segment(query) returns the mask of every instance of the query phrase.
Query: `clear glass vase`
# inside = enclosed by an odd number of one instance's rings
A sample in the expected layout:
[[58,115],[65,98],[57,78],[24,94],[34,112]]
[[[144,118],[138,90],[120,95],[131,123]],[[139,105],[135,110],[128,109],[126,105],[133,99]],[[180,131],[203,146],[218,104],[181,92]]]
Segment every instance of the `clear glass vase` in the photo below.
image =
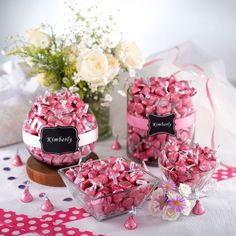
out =
[[102,141],[112,136],[112,129],[109,123],[110,114],[110,103],[105,101],[106,100],[102,97],[101,97],[97,100],[90,100],[86,102],[89,104],[89,112],[93,113],[95,115],[97,122],[99,130],[99,136],[98,141]]

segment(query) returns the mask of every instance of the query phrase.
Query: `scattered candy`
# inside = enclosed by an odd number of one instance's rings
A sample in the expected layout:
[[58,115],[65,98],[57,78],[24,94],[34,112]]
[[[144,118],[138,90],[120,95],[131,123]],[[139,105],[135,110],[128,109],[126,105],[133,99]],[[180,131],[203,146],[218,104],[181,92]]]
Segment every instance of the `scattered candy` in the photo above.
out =
[[[129,90],[129,96],[127,108],[127,114],[131,117],[132,123],[128,117],[127,151],[130,157],[141,162],[141,161],[145,160],[147,164],[153,164],[157,165],[159,156],[161,155],[161,147],[170,139],[177,139],[180,143],[188,141],[191,141],[193,133],[194,117],[195,112],[192,100],[192,96],[196,95],[196,90],[190,86],[190,82],[183,80],[177,81],[173,75],[169,78],[151,77],[146,80],[141,78],[134,81]],[[159,116],[163,116],[172,114],[176,114],[176,120],[181,121],[182,125],[176,128],[176,136],[174,137],[166,133],[158,134],[151,136],[148,135],[148,124],[143,128],[143,122],[148,122],[148,117],[150,114]],[[183,119],[192,117],[191,122],[184,121]]]
[[192,210],[192,213],[196,215],[201,215],[205,214],[205,210],[202,205],[200,201],[198,200],[196,200],[195,205]]
[[46,212],[50,212],[54,210],[54,206],[53,205],[47,196],[45,194],[45,198],[43,203],[41,207],[41,210]]
[[27,203],[32,202],[33,198],[33,197],[29,190],[29,186],[27,186],[23,191],[23,193],[21,197],[21,201],[25,203]]
[[143,203],[147,196],[149,195],[153,188],[157,183],[157,179],[153,177],[147,172],[141,168],[134,162],[120,158],[114,157],[110,157],[104,160],[95,161],[89,160],[74,167],[69,168],[64,174],[65,177],[78,186],[78,188],[84,192],[84,197],[82,194],[77,197],[83,198],[79,200],[84,202],[84,208],[92,215],[99,220],[116,215],[124,213],[131,210],[133,206],[136,207]]
[[112,144],[112,147],[110,147],[114,150],[120,150],[121,149],[121,145],[118,140],[118,135],[117,135],[115,140]]
[[11,176],[7,178],[9,179],[7,180],[15,180],[17,178],[13,176]]
[[[42,97],[37,98],[33,106],[28,114],[27,120],[24,123],[23,127],[23,131],[32,135],[39,136],[42,128],[46,127],[67,126],[71,126],[77,128],[78,134],[82,134],[93,130],[97,128],[97,124],[94,115],[87,113],[88,109],[88,105],[81,100],[78,95],[71,92],[67,90],[64,90],[60,92],[48,92]],[[71,165],[78,162],[82,157],[86,156],[92,152],[94,148],[95,142],[87,144],[79,147],[79,148],[76,152],[70,153],[66,153],[61,155],[43,152],[41,148],[27,145],[29,152],[37,159],[50,165],[62,166],[67,165]]]
[[129,213],[128,219],[125,221],[124,226],[125,228],[129,230],[133,230],[137,228],[137,224],[135,219],[134,216],[136,213],[136,208],[134,207],[132,207],[132,209]]
[[18,149],[17,152],[12,162],[12,165],[18,167],[23,165],[23,163],[20,156],[19,155]]
[[137,228],[137,224],[135,219],[133,215],[128,216],[128,219],[125,221],[124,226],[125,228],[129,230],[133,230]]

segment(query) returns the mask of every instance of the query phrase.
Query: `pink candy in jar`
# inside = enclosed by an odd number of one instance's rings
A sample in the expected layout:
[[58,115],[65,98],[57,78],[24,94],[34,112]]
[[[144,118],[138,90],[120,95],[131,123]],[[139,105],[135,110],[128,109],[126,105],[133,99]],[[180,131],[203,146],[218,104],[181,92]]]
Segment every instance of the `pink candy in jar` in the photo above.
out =
[[217,159],[215,155],[215,151],[208,147],[202,147],[195,143],[193,146],[186,144],[182,144],[175,142],[170,142],[166,144],[163,150],[163,154],[159,160],[159,165],[162,171],[166,177],[171,179],[175,182],[177,186],[181,183],[187,184],[191,187],[192,191],[199,186],[203,186],[213,173],[217,166]]
[[27,147],[27,148],[31,155],[37,159],[50,165],[61,166],[71,165],[78,162],[82,157],[86,156],[93,151],[95,143],[98,137],[98,130],[95,116],[87,113],[88,109],[88,105],[83,102],[79,97],[79,96],[67,90],[64,90],[60,92],[46,92],[44,96],[37,98],[28,114],[23,126],[23,140]]
[[147,164],[158,165],[158,159],[161,154],[161,148],[165,145],[168,140],[175,140],[181,143],[191,141],[193,136],[195,119],[195,113],[192,98],[196,93],[196,89],[192,88],[189,82],[184,80],[178,81],[173,75],[168,78],[154,77],[145,79],[143,78],[136,79],[131,85],[129,89],[127,109],[127,121],[128,125],[127,146],[127,150],[128,156],[138,161],[146,161]]
[[[140,207],[146,198],[157,185],[158,181],[156,177],[153,176],[148,172],[141,168],[135,163],[132,161],[114,157],[110,157],[104,160],[94,161],[90,159],[83,163],[81,163],[77,166],[72,168],[64,168],[59,171],[63,179],[77,201],[81,202],[83,208],[97,219],[101,220],[130,211],[134,207]],[[79,192],[77,188],[79,188]]]

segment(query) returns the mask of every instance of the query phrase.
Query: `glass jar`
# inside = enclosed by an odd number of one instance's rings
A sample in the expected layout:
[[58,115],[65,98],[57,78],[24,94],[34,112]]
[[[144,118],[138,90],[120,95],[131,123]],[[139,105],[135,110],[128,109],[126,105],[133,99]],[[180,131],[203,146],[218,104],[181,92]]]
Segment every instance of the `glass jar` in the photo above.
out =
[[110,102],[107,102],[104,98],[102,95],[98,100],[93,100],[91,99],[86,102],[89,104],[89,112],[93,114],[96,118],[96,119],[98,126],[99,133],[98,136],[98,141],[102,141],[112,136],[112,129],[110,125],[109,118],[110,120]]
[[153,77],[145,79],[141,78],[135,80],[130,86],[128,90],[127,109],[127,122],[128,126],[127,143],[127,153],[130,158],[140,162],[144,161],[150,165],[158,165],[158,159],[165,144],[172,141],[185,142],[190,143],[193,139],[194,134],[195,112],[192,97],[196,94],[196,89],[192,88],[189,82],[184,80],[178,82],[173,75],[168,78]]
[[68,166],[79,162],[84,157],[90,154],[93,150],[98,137],[98,130],[96,120],[93,114],[87,113],[88,109],[88,105],[81,100],[78,95],[74,94],[68,90],[63,90],[57,93],[53,92],[46,92],[45,95],[37,98],[28,114],[27,118],[24,122],[22,132],[23,140],[30,154],[36,159],[49,165],[58,166]]

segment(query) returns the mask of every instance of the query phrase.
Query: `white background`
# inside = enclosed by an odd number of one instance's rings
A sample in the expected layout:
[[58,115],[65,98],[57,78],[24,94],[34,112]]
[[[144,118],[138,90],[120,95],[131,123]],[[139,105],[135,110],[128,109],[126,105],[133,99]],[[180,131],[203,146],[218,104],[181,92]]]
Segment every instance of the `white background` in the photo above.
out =
[[[236,68],[235,64],[236,58],[236,1],[234,0],[143,0],[109,0],[103,1],[106,7],[120,8],[121,14],[120,19],[122,28],[128,38],[136,41],[142,49],[145,56],[158,51],[163,50],[188,40],[193,41],[209,54],[224,60],[228,78],[236,83]],[[29,28],[36,28],[41,22],[50,23],[58,26],[65,19],[64,12],[65,11],[64,0],[0,0],[0,49],[5,46],[5,38],[9,35],[18,33],[22,34]],[[78,5],[82,5],[97,1],[93,1],[77,0]],[[0,55],[0,63],[8,59]]]

